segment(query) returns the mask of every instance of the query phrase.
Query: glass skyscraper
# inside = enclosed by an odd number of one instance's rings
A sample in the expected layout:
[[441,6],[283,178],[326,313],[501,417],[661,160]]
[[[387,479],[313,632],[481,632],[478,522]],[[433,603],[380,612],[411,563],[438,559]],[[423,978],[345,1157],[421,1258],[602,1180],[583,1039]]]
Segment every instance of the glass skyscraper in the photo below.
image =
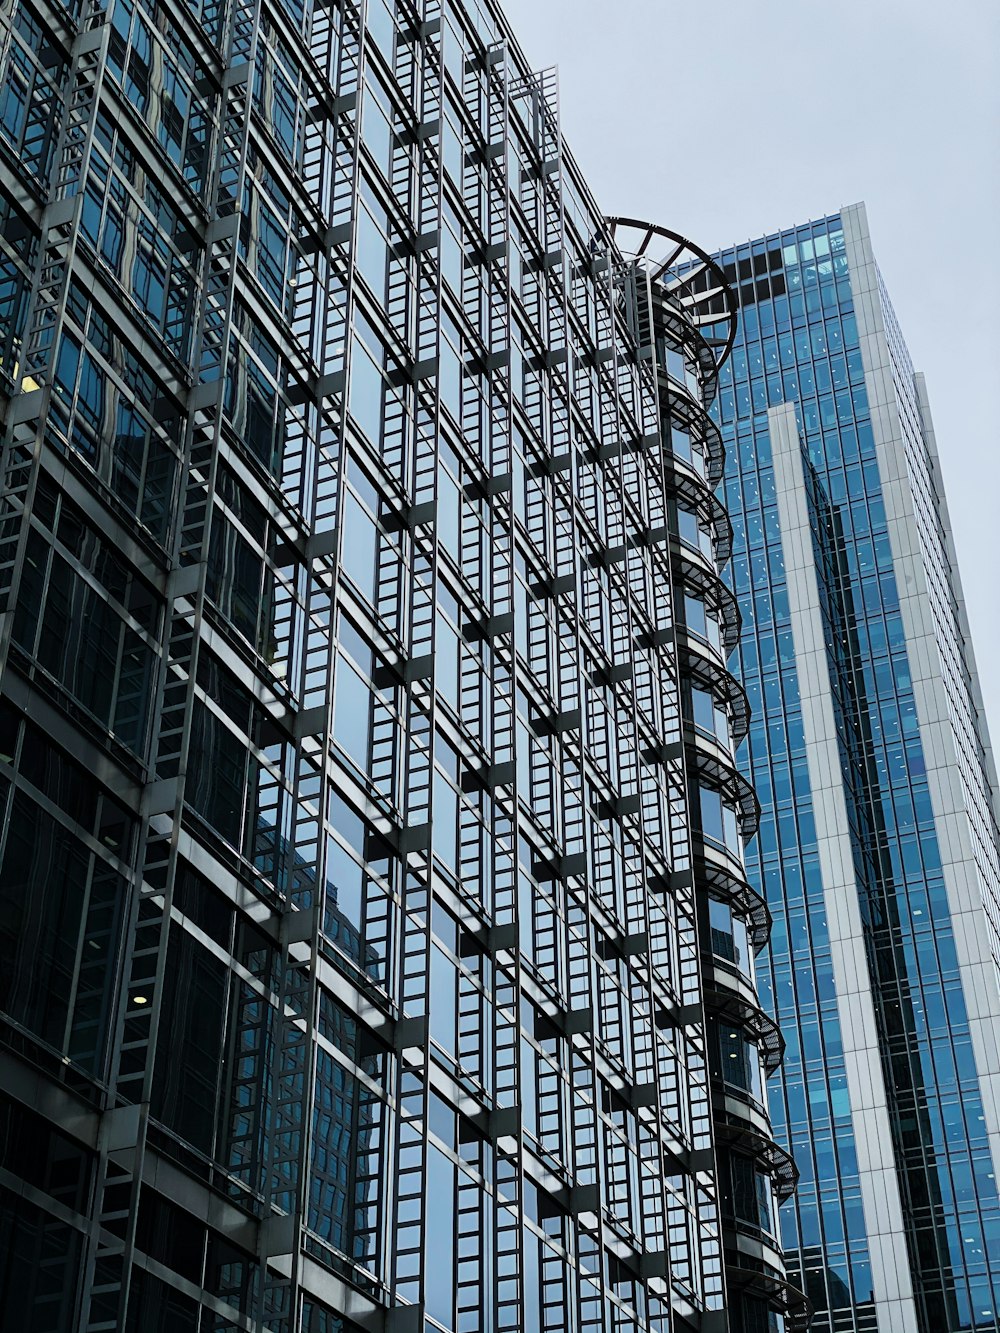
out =
[[744,624],[733,667],[748,691],[752,720],[739,759],[762,804],[760,833],[748,850],[750,877],[774,914],[772,941],[757,970],[761,994],[788,1043],[784,1069],[771,1091],[775,1131],[802,1173],[797,1196],[782,1211],[782,1236],[789,1268],[816,1307],[815,1330],[919,1332],[1000,1328],[1000,1095],[998,949],[1000,914],[996,781],[972,656],[924,381],[914,371],[874,260],[863,206],[727,250],[715,256],[738,295],[739,329],[714,410],[728,451],[725,492],[734,527],[732,581]]
[[718,574],[729,553],[719,432],[706,416],[734,327],[721,271],[682,239],[648,228],[632,259],[616,243],[561,141],[553,76],[530,71],[493,4],[436,0],[12,0],[0,14],[0,1323],[16,1333],[725,1333],[803,1328],[806,1302],[785,1279],[775,1220],[795,1173],[771,1134],[763,1081],[781,1062],[781,1039],[757,1001],[752,954],[766,941],[769,917],[742,864],[758,810],[732,749],[747,727],[746,701],[724,662],[738,635],[737,605]]

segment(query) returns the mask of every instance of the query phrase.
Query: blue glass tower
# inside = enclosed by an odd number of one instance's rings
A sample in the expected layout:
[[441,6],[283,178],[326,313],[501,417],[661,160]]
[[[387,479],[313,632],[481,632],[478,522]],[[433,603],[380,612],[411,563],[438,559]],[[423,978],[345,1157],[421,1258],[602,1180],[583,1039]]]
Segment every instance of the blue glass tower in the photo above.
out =
[[802,1173],[798,1193],[783,1209],[782,1238],[789,1267],[816,1306],[815,1330],[928,1330],[1000,1329],[1000,1117],[998,1113],[998,920],[1000,913],[996,787],[922,376],[915,375],[874,260],[863,205],[724,251],[715,257],[739,295],[739,330],[714,411],[727,448],[726,501],[735,526],[731,580],[744,618],[735,668],[749,694],[753,722],[738,755],[763,804],[759,835],[748,848],[750,875],[775,917],[771,944],[757,965],[760,990],[787,1041],[786,1064],[771,1086],[772,1120]]

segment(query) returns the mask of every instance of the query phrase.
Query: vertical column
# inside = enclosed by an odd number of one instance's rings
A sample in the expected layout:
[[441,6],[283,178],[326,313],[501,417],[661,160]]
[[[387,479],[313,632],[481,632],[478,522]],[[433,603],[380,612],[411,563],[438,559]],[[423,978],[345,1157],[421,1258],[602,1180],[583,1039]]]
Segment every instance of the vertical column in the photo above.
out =
[[769,426],[810,783],[813,794],[819,864],[823,884],[833,968],[843,1039],[847,1083],[855,1129],[863,1208],[870,1249],[872,1277],[880,1333],[917,1333],[916,1313],[907,1257],[898,1248],[904,1225],[880,1051],[866,959],[866,944],[861,916],[824,633],[803,462],[793,404],[786,404],[769,410]]
[[408,501],[411,560],[406,644],[409,661],[404,702],[404,809],[407,815],[399,846],[403,864],[402,898],[401,975],[403,1019],[400,1026],[394,1284],[397,1295],[419,1307],[425,1298],[425,1275],[434,1258],[428,1227],[427,1118],[430,1000],[431,823],[433,810],[434,706],[433,667],[437,533],[437,470],[440,406],[438,382],[441,296],[440,249],[442,170],[441,147],[442,86],[441,7],[437,0],[424,0],[418,67],[412,72],[419,115],[415,202],[418,248],[415,264],[415,342],[413,447],[405,480]]
[[[1000,911],[1000,869],[995,826],[986,845],[977,848],[973,822],[977,793],[995,819],[997,798],[991,784],[988,761],[978,756],[964,763],[949,689],[955,690],[957,710],[967,709],[969,725],[977,725],[975,698],[961,669],[959,680],[952,664],[957,661],[972,675],[968,645],[951,601],[957,567],[952,559],[945,606],[934,592],[933,555],[923,529],[940,516],[942,497],[935,493],[933,515],[918,515],[916,496],[922,488],[939,486],[940,474],[929,465],[937,454],[926,394],[915,399],[920,415],[921,441],[907,441],[888,337],[882,295],[863,205],[842,210],[844,236],[894,571],[930,797],[941,854],[943,876],[995,1174],[1000,1177],[1000,1013],[998,918]],[[918,447],[928,464],[925,475],[916,476]]]
[[943,481],[925,377],[922,372],[914,372],[913,384],[919,415],[922,438],[927,454],[929,478],[940,523],[946,561],[949,571],[962,652],[969,672],[972,702],[977,739],[983,750],[984,780],[988,799],[992,806],[995,827],[1000,828],[1000,785],[985,710],[949,512]]

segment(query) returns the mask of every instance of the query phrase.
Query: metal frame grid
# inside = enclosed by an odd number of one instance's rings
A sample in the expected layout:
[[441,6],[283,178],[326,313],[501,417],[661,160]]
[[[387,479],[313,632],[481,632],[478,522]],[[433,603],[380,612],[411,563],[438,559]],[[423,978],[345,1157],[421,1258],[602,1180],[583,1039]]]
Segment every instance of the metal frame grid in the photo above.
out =
[[[555,74],[531,72],[492,7],[392,0],[145,7],[117,0],[78,13],[20,0],[0,18],[0,76],[27,52],[37,76],[20,142],[47,126],[48,158],[32,175],[2,139],[0,173],[37,251],[11,335],[0,533],[4,796],[0,855],[9,869],[38,809],[56,829],[52,856],[87,856],[88,876],[28,882],[41,921],[85,890],[83,924],[58,936],[74,959],[61,1035],[42,1025],[31,988],[5,990],[3,1068],[16,1097],[37,1078],[89,1164],[93,1206],[59,1223],[80,1238],[74,1330],[140,1327],[167,1300],[179,1321],[279,1333],[342,1326],[621,1333],[719,1327],[725,1305],[684,717],[678,570],[732,620],[710,561],[692,564],[671,531],[674,485],[663,464],[663,387],[626,306],[637,285],[561,142]],[[702,380],[675,415],[701,431],[701,463],[683,474],[724,548],[727,521],[712,493],[722,457],[703,410],[709,342],[668,294],[670,329],[688,329]],[[86,828],[65,782],[46,787],[29,756],[43,746],[46,773],[90,774],[101,803]],[[706,650],[703,674],[734,700],[721,657]],[[103,648],[79,631],[89,606],[102,607]]]

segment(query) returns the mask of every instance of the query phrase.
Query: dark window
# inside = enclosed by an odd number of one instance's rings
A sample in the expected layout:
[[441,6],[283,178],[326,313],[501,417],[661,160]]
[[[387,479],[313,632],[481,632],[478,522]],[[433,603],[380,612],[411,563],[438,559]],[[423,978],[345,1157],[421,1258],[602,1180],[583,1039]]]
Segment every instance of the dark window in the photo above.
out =
[[187,791],[192,807],[233,846],[239,846],[248,767],[250,758],[245,744],[201,700],[196,700],[193,708]]
[[34,1110],[0,1092],[0,1166],[48,1195],[64,1207],[83,1214],[88,1208],[94,1160],[94,1154],[53,1127]]
[[131,1277],[127,1320],[124,1333],[197,1333],[199,1307],[197,1303],[160,1279],[133,1265]]
[[211,1149],[219,1070],[222,1058],[222,1039],[227,970],[176,923],[171,926],[159,1028],[162,1039],[158,1042],[152,1092],[152,1114],[191,1144],[207,1154]]
[[205,1282],[205,1288],[212,1294],[249,1315],[259,1279],[257,1262],[252,1256],[238,1249],[227,1240],[209,1230]]
[[215,887],[182,861],[178,861],[173,901],[175,907],[214,940],[225,948],[229,949],[232,937],[233,905]]
[[770,1230],[770,1215],[767,1179],[756,1167],[752,1160],[735,1154],[729,1161],[732,1192],[732,1203],[734,1216],[739,1221],[764,1230]]
[[137,1216],[135,1244],[138,1249],[195,1284],[201,1286],[205,1228],[192,1215],[156,1193],[147,1186],[142,1186]]
[[[0,1186],[0,1328],[18,1333],[55,1333],[75,1326],[77,1300],[82,1280],[81,1266],[82,1236],[75,1229]],[[141,1325],[142,1333],[148,1333],[154,1325]]]
[[80,841],[53,820],[27,795],[17,791],[0,876],[0,1008],[56,1048],[62,1051],[70,1007],[81,924],[91,857]]
[[[133,752],[141,754],[144,748],[156,655],[101,592],[90,586],[34,529],[29,534],[24,577],[19,594],[13,638],[83,706]],[[137,594],[135,615],[141,620],[156,617],[155,601],[137,578],[130,581],[120,563],[104,559],[103,544],[85,527],[81,532],[80,556],[83,562],[119,602],[129,607],[131,590]],[[61,538],[67,524],[60,524]]]
[[356,1326],[313,1299],[304,1299],[300,1327],[301,1333],[357,1333]]
[[252,645],[257,646],[257,628],[261,605],[262,558],[218,511],[213,517],[208,562],[207,590],[209,595],[237,631],[246,637]]

